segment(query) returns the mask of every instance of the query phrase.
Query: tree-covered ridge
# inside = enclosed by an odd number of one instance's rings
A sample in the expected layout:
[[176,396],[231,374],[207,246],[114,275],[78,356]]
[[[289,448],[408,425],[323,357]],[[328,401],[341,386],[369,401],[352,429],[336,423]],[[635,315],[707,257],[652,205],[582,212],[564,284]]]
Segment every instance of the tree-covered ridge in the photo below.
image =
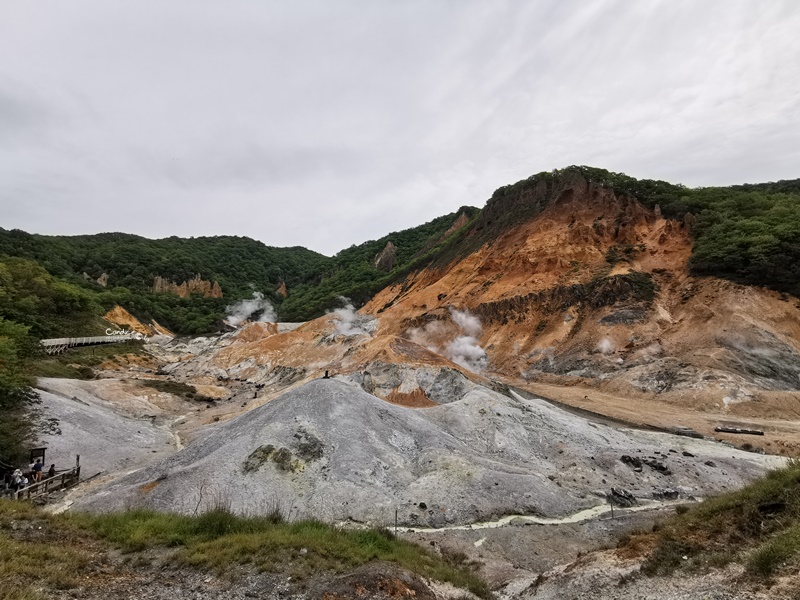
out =
[[496,190],[467,239],[483,243],[497,233],[499,228],[505,228],[522,221],[544,207],[536,205],[534,189],[546,189],[549,193],[537,196],[553,202],[556,189],[571,177],[579,176],[588,181],[614,190],[618,194],[632,196],[651,209],[658,205],[665,216],[679,219],[691,213],[695,218],[692,230],[694,244],[690,267],[695,274],[716,276],[751,285],[759,285],[800,296],[800,179],[722,187],[688,188],[682,185],[656,180],[636,179],[624,174],[586,166],[572,166],[565,169],[539,173],[528,178]]
[[[800,180],[693,189],[663,181],[643,180],[593,167],[577,166],[538,174],[496,190],[482,210],[466,207],[420,226],[397,232],[343,250],[330,258],[302,248],[274,248],[248,238],[228,236],[152,240],[119,232],[82,236],[44,236],[0,229],[0,256],[25,258],[41,265],[41,274],[54,278],[48,291],[36,300],[35,290],[15,309],[6,307],[0,315],[31,327],[32,335],[43,335],[48,328],[66,332],[68,322],[74,327],[84,327],[80,319],[53,317],[46,323],[22,319],[21,315],[69,315],[68,306],[77,305],[77,310],[97,315],[118,303],[140,318],[152,318],[179,333],[206,333],[220,328],[225,306],[259,291],[276,305],[280,319],[298,321],[313,318],[338,304],[340,296],[350,297],[358,306],[383,287],[431,264],[442,267],[495,239],[505,231],[534,217],[577,177],[637,199],[650,208],[658,205],[665,216],[679,218],[692,213],[695,242],[691,265],[695,274],[720,276],[743,283],[761,285],[800,296]],[[225,298],[182,297],[151,290],[156,275],[180,283],[197,275],[221,285]],[[393,267],[388,273],[375,267],[375,258],[390,241],[397,248]],[[104,273],[109,277],[106,289],[93,281]],[[288,298],[276,293],[281,283],[286,283]],[[456,231],[452,230],[460,216],[467,224]],[[20,268],[9,262],[4,268]]]
[[[193,334],[213,332],[220,328],[226,306],[257,291],[277,304],[283,299],[276,290],[284,282],[288,287],[317,279],[330,258],[304,248],[272,248],[250,238],[228,236],[150,240],[139,236],[120,233],[74,236],[51,236],[33,235],[19,230],[7,231],[0,229],[0,256],[18,257],[34,261],[62,283],[85,292],[93,301],[98,316],[118,303],[141,319],[154,319],[176,332]],[[157,293],[152,290],[156,275],[180,284],[197,276],[219,283],[225,295],[224,299],[194,296],[181,298],[171,293]],[[104,273],[108,276],[107,287],[102,287],[94,281]],[[72,333],[61,328],[64,335]],[[31,331],[38,335],[41,328]]]
[[33,380],[28,369],[28,361],[35,352],[35,342],[28,334],[28,328],[0,317],[0,461],[10,464],[21,463],[24,459],[29,445],[35,438],[36,420],[29,410],[38,397],[31,387]]
[[21,463],[30,445],[35,439],[37,419],[30,409],[38,397],[33,390],[32,362],[40,352],[38,341],[43,338],[67,335],[87,335],[99,332],[101,310],[92,293],[53,276],[35,261],[14,257],[0,257],[0,461],[12,464]]
[[25,327],[32,337],[39,339],[55,337],[91,335],[100,333],[101,327],[99,317],[103,312],[99,297],[88,290],[55,277],[49,273],[37,262],[21,258],[0,256],[0,317]]
[[0,230],[0,254],[36,259],[53,275],[67,278],[85,273],[94,280],[104,273],[108,275],[108,286],[135,289],[151,288],[156,275],[180,284],[198,275],[207,280],[218,281],[226,295],[239,296],[256,290],[272,297],[281,281],[290,286],[313,280],[331,259],[304,248],[275,248],[245,237],[223,236],[188,238],[171,237],[153,240],[130,234],[119,233],[73,236],[46,236],[29,234],[18,230],[8,231]]
[[[86,315],[98,316],[118,303],[141,319],[154,319],[176,332],[192,334],[213,332],[221,328],[226,306],[259,291],[275,305],[282,320],[305,320],[316,317],[340,303],[339,296],[346,296],[361,304],[392,279],[400,276],[433,252],[462,212],[467,218],[478,211],[473,208],[465,208],[420,226],[398,232],[343,250],[331,258],[301,247],[275,248],[249,238],[229,236],[189,238],[172,237],[156,240],[120,233],[74,236],[44,236],[0,229],[0,268],[13,269],[18,277],[8,281],[20,288],[0,314],[31,327],[31,334],[41,337],[85,334],[88,327]],[[197,276],[220,283],[225,298],[206,298],[199,295],[181,298],[171,293],[158,293],[152,289],[157,275],[180,284]],[[395,268],[388,274],[374,266],[375,256],[391,241],[396,247]],[[23,276],[26,269],[46,285],[38,287]],[[77,303],[82,316],[78,318],[67,310],[70,302]],[[94,281],[104,273],[108,276],[107,286],[103,287]],[[277,290],[284,283],[289,294],[286,300]],[[0,304],[5,283],[0,269]],[[24,298],[23,287],[31,292]]]
[[[339,305],[341,296],[349,298],[357,305],[364,304],[376,293],[387,285],[403,277],[413,270],[426,266],[458,232],[451,230],[461,216],[469,220],[480,211],[472,207],[462,207],[456,212],[435,219],[418,227],[391,233],[381,238],[350,247],[336,254],[318,282],[299,286],[290,292],[280,309],[280,315],[288,321],[303,320],[319,316],[329,309]],[[395,264],[391,271],[387,273],[377,269],[374,264],[375,258],[390,241],[397,249]]]

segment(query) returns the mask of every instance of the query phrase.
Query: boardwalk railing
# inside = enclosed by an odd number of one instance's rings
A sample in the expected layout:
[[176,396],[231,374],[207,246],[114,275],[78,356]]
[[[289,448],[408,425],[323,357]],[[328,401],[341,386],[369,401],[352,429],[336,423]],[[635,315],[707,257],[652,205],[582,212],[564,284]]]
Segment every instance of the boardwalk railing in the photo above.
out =
[[46,354],[59,354],[72,347],[126,342],[127,341],[143,339],[142,334],[132,333],[130,334],[67,338],[44,339],[39,343],[44,347]]
[[12,498],[20,500],[32,500],[51,492],[72,487],[78,484],[80,479],[80,466],[76,466],[69,470],[32,484],[13,493]]

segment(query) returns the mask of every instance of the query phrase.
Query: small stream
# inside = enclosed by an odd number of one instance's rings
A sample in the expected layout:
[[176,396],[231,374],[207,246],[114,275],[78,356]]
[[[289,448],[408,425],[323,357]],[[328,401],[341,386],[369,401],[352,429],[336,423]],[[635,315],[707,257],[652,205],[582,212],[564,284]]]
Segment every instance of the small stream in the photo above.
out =
[[[397,527],[395,531],[406,533],[410,532],[423,533],[432,533],[458,530],[465,531],[497,528],[509,525],[513,522],[516,524],[521,522],[545,525],[557,525],[578,523],[594,519],[612,511],[612,507],[607,504],[601,504],[564,517],[556,518],[541,517],[529,515],[507,515],[496,520],[475,523],[464,525],[456,525],[433,528],[411,527]],[[674,501],[649,501],[638,506],[627,508],[621,508],[617,507],[613,509],[614,514],[625,514],[649,510],[653,510],[685,503],[685,499]]]

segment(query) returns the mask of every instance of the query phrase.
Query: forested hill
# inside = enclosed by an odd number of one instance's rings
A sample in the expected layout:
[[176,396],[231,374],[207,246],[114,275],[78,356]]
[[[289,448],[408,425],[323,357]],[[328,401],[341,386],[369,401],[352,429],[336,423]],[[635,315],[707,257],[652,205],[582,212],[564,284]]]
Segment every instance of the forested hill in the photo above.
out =
[[[696,275],[714,275],[747,284],[762,285],[800,297],[800,180],[693,189],[662,181],[642,180],[596,168],[575,166],[538,174],[496,190],[482,210],[466,207],[422,225],[342,250],[330,258],[303,248],[274,248],[248,238],[227,236],[152,240],[130,234],[110,233],[82,236],[44,236],[0,229],[0,317],[31,327],[31,334],[40,336],[84,332],[95,317],[117,303],[141,318],[153,318],[178,333],[207,333],[220,329],[226,306],[258,292],[273,303],[281,320],[295,321],[311,319],[338,305],[343,295],[359,306],[388,284],[432,263],[443,268],[526,220],[556,198],[576,178],[613,189],[618,194],[635,197],[650,208],[658,205],[665,216],[683,218],[691,213],[694,245],[690,266]],[[223,298],[194,293],[185,298],[153,287],[157,277],[177,286],[198,276],[209,286],[216,281]]]
[[96,280],[105,274],[107,288],[152,289],[155,276],[178,283],[192,279],[197,275],[206,280],[218,281],[226,297],[236,297],[251,294],[254,289],[272,297],[282,281],[289,287],[317,278],[331,260],[327,257],[302,247],[276,248],[246,237],[223,236],[188,238],[171,237],[155,240],[124,233],[103,233],[94,235],[64,236],[32,235],[19,230],[8,231],[0,230],[0,254],[36,260],[53,276],[68,278],[80,275],[82,279]]
[[[466,222],[478,209],[466,208],[428,223],[349,248],[330,258],[301,247],[275,248],[249,238],[226,236],[188,238],[173,237],[156,240],[120,233],[74,236],[45,236],[0,229],[0,317],[31,327],[31,334],[39,337],[90,333],[92,320],[117,303],[141,318],[153,318],[178,333],[206,333],[220,329],[226,306],[259,292],[275,306],[282,320],[307,320],[339,305],[341,295],[362,303],[391,279],[400,276],[438,246],[457,222]],[[157,277],[178,285],[198,276],[207,283],[218,283],[222,298],[195,293],[185,297],[153,287]],[[377,256],[392,243],[380,266],[375,266]]]
[[682,185],[656,180],[636,179],[624,174],[586,166],[572,166],[564,169],[539,173],[518,182],[497,189],[470,227],[464,229],[435,260],[441,267],[491,241],[509,229],[530,219],[559,197],[562,192],[579,182],[588,182],[612,189],[617,194],[635,198],[649,208],[658,207],[664,216],[682,220],[689,215],[694,242],[690,268],[694,275],[711,275],[745,284],[763,286],[800,297],[800,179],[722,187],[688,188]]

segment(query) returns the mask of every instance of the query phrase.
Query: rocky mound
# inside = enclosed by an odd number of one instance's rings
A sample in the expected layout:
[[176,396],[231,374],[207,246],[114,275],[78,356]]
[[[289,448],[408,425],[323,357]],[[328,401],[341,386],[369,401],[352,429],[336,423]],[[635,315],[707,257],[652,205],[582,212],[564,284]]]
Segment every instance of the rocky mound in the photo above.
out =
[[[137,411],[129,395],[119,394],[127,410],[115,406],[107,398],[114,390],[110,387],[116,383],[109,380],[90,382],[61,379],[40,378],[38,384],[42,415],[48,428],[42,439],[47,448],[47,462],[60,470],[74,466],[77,454],[81,456],[82,478],[90,477],[99,472],[106,474],[140,468],[158,458],[170,455],[175,451],[176,441],[162,420],[158,418],[151,405]],[[101,397],[104,391],[106,398]]]
[[77,503],[77,507],[101,511],[140,505],[189,513],[223,502],[238,512],[265,512],[277,506],[294,516],[386,524],[393,521],[396,508],[401,524],[439,526],[480,521],[503,514],[530,513],[556,518],[605,502],[611,487],[628,490],[640,498],[687,496],[702,496],[740,485],[760,473],[777,459],[734,450],[724,445],[659,433],[621,429],[588,421],[537,400],[508,397],[477,385],[459,401],[419,410],[396,406],[369,394],[352,381],[318,379],[293,390],[271,402],[219,425],[172,457],[119,480]]

